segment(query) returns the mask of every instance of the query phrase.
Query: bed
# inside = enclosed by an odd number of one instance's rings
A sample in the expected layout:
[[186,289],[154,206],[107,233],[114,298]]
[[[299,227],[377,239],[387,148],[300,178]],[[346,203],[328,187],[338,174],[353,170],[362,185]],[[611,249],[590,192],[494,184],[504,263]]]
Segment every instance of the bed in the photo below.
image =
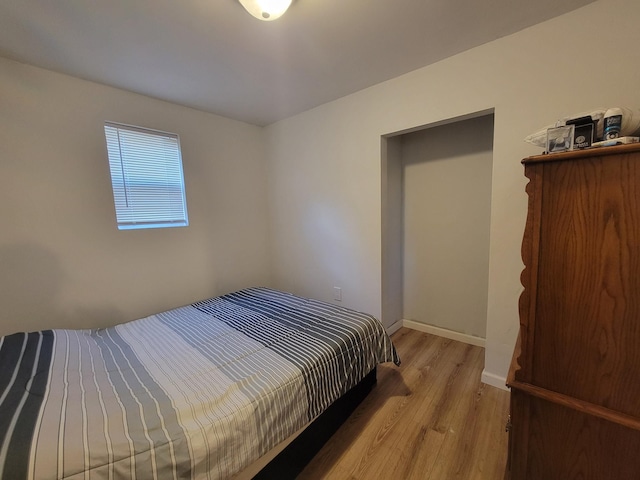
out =
[[16,479],[231,478],[312,422],[348,392],[354,391],[363,379],[370,378],[379,362],[401,362],[381,323],[370,315],[266,288],[249,288],[109,328],[90,330],[48,330],[0,337],[0,478]]

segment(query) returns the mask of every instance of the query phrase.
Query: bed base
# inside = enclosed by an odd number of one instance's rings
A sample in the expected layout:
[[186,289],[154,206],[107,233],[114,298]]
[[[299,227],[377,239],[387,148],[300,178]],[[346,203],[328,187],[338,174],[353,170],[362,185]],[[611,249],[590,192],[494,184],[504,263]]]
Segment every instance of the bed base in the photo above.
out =
[[276,478],[280,480],[295,479],[329,439],[347,419],[370,392],[377,382],[375,367],[365,378],[336,401],[314,421],[293,441],[255,476],[253,480],[270,480]]

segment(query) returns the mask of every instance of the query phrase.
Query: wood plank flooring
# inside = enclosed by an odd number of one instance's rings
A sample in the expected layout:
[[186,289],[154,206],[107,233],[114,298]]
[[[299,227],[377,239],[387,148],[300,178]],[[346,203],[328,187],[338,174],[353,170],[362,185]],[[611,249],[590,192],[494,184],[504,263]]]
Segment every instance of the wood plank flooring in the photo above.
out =
[[480,383],[484,360],[484,349],[401,327],[392,337],[402,361],[400,368],[391,364],[379,365],[377,386],[299,476],[299,479],[367,479],[498,480],[503,478],[506,464],[508,436],[505,429],[509,406],[509,392]]

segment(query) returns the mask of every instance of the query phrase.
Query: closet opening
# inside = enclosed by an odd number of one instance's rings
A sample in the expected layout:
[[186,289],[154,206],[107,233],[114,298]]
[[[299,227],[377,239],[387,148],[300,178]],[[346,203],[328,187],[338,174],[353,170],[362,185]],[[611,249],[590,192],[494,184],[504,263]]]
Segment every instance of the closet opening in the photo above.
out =
[[382,320],[388,330],[393,331],[402,325],[483,347],[486,334],[489,262],[489,245],[493,151],[494,112],[490,110],[382,136]]

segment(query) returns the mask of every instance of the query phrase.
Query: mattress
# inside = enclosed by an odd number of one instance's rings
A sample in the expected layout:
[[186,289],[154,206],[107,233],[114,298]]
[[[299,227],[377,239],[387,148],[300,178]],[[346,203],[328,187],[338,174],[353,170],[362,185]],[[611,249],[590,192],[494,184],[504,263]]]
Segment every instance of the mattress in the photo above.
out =
[[109,328],[89,330],[47,330],[0,337],[0,478],[22,479],[227,478],[238,472],[312,420],[380,363],[401,361],[380,322],[367,314],[265,288],[250,288]]

